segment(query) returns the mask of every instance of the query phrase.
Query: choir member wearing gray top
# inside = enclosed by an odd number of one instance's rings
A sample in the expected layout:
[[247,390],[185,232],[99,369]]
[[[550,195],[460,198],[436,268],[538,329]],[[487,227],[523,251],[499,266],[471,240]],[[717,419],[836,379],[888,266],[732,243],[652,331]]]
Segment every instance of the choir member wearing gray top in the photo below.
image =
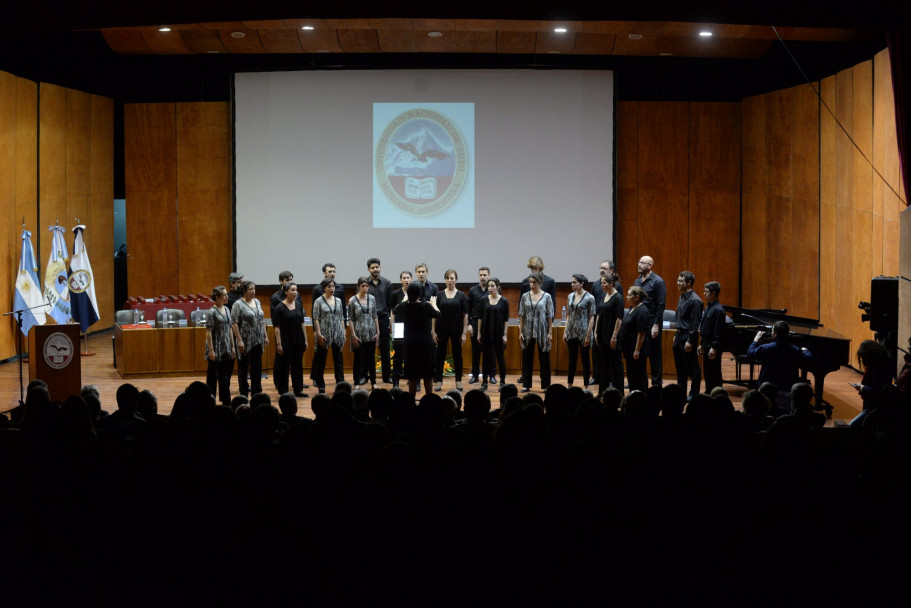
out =
[[[232,311],[232,319],[237,332],[238,368],[238,381],[240,393],[247,397],[251,394],[262,393],[262,357],[264,348],[268,341],[264,319],[264,313],[259,301],[255,296],[255,284],[251,281],[243,281],[240,290],[243,296],[233,304]],[[247,377],[249,371],[249,382]]]
[[568,385],[572,386],[574,381],[577,361],[581,350],[583,378],[583,386],[587,386],[590,378],[590,361],[591,339],[596,309],[594,297],[583,289],[588,278],[581,274],[573,274],[571,282],[571,292],[568,296],[566,322],[563,339],[567,345],[569,355],[567,381]]
[[329,349],[332,350],[336,383],[344,381],[344,371],[342,353],[341,349],[346,340],[346,332],[344,324],[344,312],[345,304],[334,295],[336,285],[334,280],[324,279],[320,285],[323,290],[323,294],[312,306],[313,313],[312,320],[314,334],[317,343],[312,362],[311,375],[320,393],[325,392],[324,370]]
[[541,390],[547,389],[551,382],[550,350],[552,345],[552,326],[554,314],[554,306],[550,295],[542,290],[543,276],[539,273],[532,273],[527,279],[530,290],[521,296],[518,313],[520,333],[520,345],[522,349],[523,392],[528,392],[531,387],[531,378],[533,367],[535,349],[537,349],[540,368]]
[[230,386],[230,380],[234,365],[235,343],[235,334],[230,311],[227,307],[228,293],[224,286],[217,286],[212,291],[212,298],[215,303],[206,320],[206,342],[205,355],[208,360],[207,376],[206,383],[213,396],[217,393],[219,402],[223,405],[229,406],[231,401]]
[[348,316],[350,323],[352,345],[354,352],[354,380],[355,386],[365,384],[369,380],[372,389],[376,382],[376,366],[374,360],[374,355],[379,334],[379,325],[375,297],[368,293],[369,281],[368,277],[360,277],[357,284],[357,294],[351,297],[348,303]]

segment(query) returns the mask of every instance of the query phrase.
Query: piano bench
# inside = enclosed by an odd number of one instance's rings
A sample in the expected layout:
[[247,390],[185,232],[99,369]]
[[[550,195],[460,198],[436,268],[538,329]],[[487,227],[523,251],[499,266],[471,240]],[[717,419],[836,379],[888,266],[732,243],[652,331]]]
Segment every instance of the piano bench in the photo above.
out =
[[[744,354],[734,356],[735,368],[735,376],[736,382],[749,388],[757,388],[758,382],[754,377],[755,366],[761,364]],[[749,366],[749,376],[748,380],[744,380],[742,376],[742,366],[747,365]]]

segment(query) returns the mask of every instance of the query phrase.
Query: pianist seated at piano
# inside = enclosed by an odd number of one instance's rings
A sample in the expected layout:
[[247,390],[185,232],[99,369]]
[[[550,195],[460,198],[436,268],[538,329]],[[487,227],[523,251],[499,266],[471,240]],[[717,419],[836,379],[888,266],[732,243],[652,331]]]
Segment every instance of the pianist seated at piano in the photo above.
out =
[[771,342],[768,342],[768,334],[762,330],[757,333],[747,352],[748,357],[763,364],[759,377],[759,383],[770,382],[778,388],[779,402],[787,403],[792,386],[801,381],[800,369],[810,369],[814,361],[812,353],[805,348],[801,348],[790,343],[790,325],[785,321],[776,321],[772,327]]

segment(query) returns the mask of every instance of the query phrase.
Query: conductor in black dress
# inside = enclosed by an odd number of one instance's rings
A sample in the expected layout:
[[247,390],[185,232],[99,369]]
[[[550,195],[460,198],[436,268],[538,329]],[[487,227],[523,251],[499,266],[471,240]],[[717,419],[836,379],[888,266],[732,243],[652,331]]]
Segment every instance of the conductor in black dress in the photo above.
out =
[[405,301],[396,306],[394,313],[396,320],[404,323],[404,376],[409,381],[409,392],[414,398],[419,382],[423,381],[425,392],[429,396],[433,391],[433,379],[435,363],[434,356],[434,345],[431,335],[431,320],[440,316],[435,296],[431,296],[428,301],[421,301],[424,289],[416,282],[412,282],[407,289]]

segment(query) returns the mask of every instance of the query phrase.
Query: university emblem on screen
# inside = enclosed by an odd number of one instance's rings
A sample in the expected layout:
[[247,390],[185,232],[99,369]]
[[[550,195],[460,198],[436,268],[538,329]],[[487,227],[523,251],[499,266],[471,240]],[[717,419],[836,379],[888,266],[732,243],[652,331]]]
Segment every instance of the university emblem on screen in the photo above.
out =
[[457,199],[465,184],[468,171],[468,155],[465,141],[455,124],[444,115],[434,110],[417,108],[401,113],[386,125],[376,147],[374,161],[376,177],[384,195],[390,203],[403,212],[415,216],[428,216],[438,214],[447,208]]

